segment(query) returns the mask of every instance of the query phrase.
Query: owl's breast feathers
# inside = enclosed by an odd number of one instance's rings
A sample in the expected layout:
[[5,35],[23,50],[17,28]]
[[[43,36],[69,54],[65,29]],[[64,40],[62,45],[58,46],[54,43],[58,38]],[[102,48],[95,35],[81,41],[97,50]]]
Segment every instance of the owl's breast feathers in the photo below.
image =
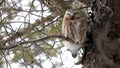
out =
[[81,44],[84,43],[84,42],[86,38],[85,39],[86,35],[86,25],[84,19],[82,20],[74,20],[76,21],[72,20],[73,21],[69,20],[64,20],[62,27],[62,31],[64,35],[64,36],[68,37],[74,41],[76,43],[80,42],[79,43]]

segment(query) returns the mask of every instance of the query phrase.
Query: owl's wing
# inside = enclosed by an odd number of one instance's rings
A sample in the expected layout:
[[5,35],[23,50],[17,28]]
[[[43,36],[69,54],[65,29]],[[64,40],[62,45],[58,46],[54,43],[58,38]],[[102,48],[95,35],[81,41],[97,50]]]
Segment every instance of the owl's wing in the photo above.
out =
[[65,19],[68,18],[67,13],[69,11],[66,11],[64,15],[63,21],[62,24],[62,30],[61,30],[63,35],[66,37],[67,37],[67,33],[68,35],[67,31],[68,33],[67,29],[69,24],[68,22],[70,21]]
[[67,33],[65,21],[63,20],[62,26],[62,30],[61,30],[63,35],[67,37]]

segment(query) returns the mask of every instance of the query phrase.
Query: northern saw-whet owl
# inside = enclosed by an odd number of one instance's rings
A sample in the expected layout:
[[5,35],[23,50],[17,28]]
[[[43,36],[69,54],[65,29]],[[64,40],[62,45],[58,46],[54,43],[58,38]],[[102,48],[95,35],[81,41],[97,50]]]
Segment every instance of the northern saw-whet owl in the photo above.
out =
[[65,42],[65,46],[66,44],[68,48],[72,54],[72,57],[75,58],[77,57],[77,54],[80,49],[80,48],[84,47],[84,44],[87,38],[86,37],[86,32],[87,26],[85,14],[83,13],[84,12],[78,9],[68,9],[65,13],[62,25],[62,32],[64,36],[69,38],[70,39],[74,41],[75,42],[67,41]]

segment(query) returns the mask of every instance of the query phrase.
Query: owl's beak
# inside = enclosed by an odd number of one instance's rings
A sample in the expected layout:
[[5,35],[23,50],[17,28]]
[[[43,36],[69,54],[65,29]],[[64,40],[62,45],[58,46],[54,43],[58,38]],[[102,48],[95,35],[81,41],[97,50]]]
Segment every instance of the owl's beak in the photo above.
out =
[[70,20],[74,20],[74,16],[71,16]]
[[77,54],[72,54],[72,57],[75,58],[77,57]]

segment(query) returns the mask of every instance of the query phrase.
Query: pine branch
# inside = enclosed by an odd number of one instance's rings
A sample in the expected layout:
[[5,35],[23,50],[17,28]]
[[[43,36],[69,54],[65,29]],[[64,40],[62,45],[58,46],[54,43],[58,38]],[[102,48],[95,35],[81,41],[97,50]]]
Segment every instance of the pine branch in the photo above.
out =
[[50,39],[57,38],[62,39],[68,41],[74,42],[74,41],[67,37],[60,35],[50,35],[36,40],[30,41],[26,41],[18,43],[14,45],[4,46],[2,47],[1,45],[0,50],[6,50],[14,48],[20,45],[23,46],[21,45],[32,43],[36,43],[44,41]]
[[5,40],[3,40],[1,41],[5,44],[20,37],[26,34],[27,33],[28,33],[32,30],[37,26],[40,24],[44,23],[45,22],[51,21],[59,15],[55,13],[53,14],[52,14],[46,17],[41,19],[42,20],[36,20],[36,22],[32,24],[28,25],[28,27],[20,29],[20,30]]

